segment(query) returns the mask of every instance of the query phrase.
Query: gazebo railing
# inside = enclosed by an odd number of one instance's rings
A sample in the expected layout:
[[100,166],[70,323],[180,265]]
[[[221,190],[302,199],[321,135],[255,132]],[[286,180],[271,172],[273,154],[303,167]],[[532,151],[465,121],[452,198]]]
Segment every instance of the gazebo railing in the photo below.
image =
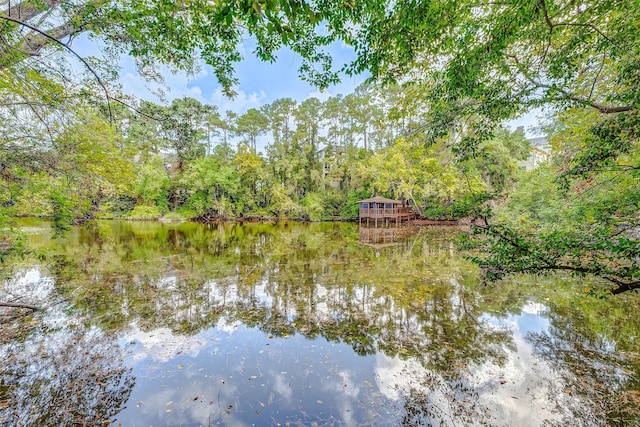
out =
[[404,207],[395,207],[389,208],[385,207],[365,208],[360,207],[359,212],[360,218],[394,218],[400,216],[410,216],[415,215],[411,209]]

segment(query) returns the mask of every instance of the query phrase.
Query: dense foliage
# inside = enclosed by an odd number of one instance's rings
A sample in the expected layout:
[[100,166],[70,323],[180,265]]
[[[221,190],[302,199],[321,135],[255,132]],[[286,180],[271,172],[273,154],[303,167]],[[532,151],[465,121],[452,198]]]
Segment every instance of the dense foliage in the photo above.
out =
[[[66,223],[99,217],[154,219],[168,214],[168,218],[275,217],[315,220],[339,218],[352,219],[357,216],[357,201],[374,193],[411,201],[417,211],[434,218],[454,218],[466,215],[463,202],[475,193],[501,190],[517,171],[516,162],[523,155],[508,151],[508,144],[521,147],[526,144],[523,133],[503,130],[485,149],[487,156],[492,156],[509,166],[500,169],[502,177],[498,186],[491,165],[479,159],[462,167],[452,164],[452,152],[444,143],[428,147],[417,145],[411,130],[416,124],[404,117],[400,119],[390,112],[395,107],[383,89],[363,87],[353,94],[331,98],[324,102],[311,98],[299,103],[291,99],[281,99],[239,115],[228,112],[223,117],[215,106],[204,105],[192,98],[176,99],[169,106],[143,102],[135,110],[121,109],[112,112],[114,127],[96,114],[86,118],[86,112],[67,111],[68,118],[76,113],[78,117],[61,126],[54,146],[39,145],[29,153],[35,158],[55,159],[55,167],[45,167],[43,173],[18,175],[26,167],[38,168],[31,162],[6,162],[3,184],[12,189],[12,196],[3,202],[8,213],[21,216],[36,215],[52,216],[61,230]],[[24,112],[6,116],[6,124],[17,123]],[[263,151],[257,149],[257,139],[262,141]]]

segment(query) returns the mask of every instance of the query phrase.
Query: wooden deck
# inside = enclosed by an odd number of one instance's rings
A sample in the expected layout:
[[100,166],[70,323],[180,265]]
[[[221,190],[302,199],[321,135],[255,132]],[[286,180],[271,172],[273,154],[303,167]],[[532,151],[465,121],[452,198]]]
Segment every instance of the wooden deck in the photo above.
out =
[[403,202],[396,200],[388,199],[380,197],[373,198],[359,201],[359,222],[361,225],[365,221],[368,226],[371,222],[377,227],[379,223],[384,226],[388,225],[393,221],[397,226],[404,221],[408,222],[416,218],[416,214],[408,207],[404,206]]

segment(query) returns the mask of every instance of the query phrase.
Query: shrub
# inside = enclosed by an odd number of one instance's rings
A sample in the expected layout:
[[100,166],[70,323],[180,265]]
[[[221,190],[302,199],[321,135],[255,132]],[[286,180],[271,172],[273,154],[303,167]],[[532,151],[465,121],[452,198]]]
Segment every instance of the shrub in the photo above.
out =
[[302,199],[300,204],[304,207],[304,212],[307,216],[310,221],[318,221],[322,220],[324,216],[324,212],[323,201],[321,195],[317,193],[309,193]]
[[159,208],[155,206],[141,205],[137,205],[127,216],[128,219],[137,220],[156,220],[162,216]]

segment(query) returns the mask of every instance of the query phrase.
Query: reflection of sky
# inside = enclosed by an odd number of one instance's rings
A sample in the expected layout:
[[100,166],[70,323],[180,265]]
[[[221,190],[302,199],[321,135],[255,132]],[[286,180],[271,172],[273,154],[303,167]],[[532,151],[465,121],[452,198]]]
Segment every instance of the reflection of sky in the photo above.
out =
[[0,301],[13,299],[42,307],[28,324],[33,325],[30,334],[21,339],[0,343],[0,382],[3,386],[0,395],[0,425],[15,425],[19,426],[36,425],[75,425],[74,417],[95,416],[96,413],[106,415],[114,408],[125,403],[130,377],[127,371],[122,369],[120,349],[103,330],[95,326],[86,326],[56,293],[53,279],[44,275],[39,267],[19,271],[11,280],[0,283]]
[[519,334],[523,336],[530,332],[542,332],[547,330],[549,326],[549,321],[535,314],[527,313],[523,313],[518,316],[510,316],[509,319],[510,322],[514,322],[517,326]]
[[11,280],[4,284],[0,289],[3,299],[9,301],[19,298],[23,302],[35,305],[44,304],[53,292],[54,288],[54,280],[50,277],[45,277],[37,266],[17,272]]
[[[167,327],[146,331],[135,325],[121,338],[120,345],[127,355],[124,363],[132,367],[136,382],[127,405],[115,420],[115,425],[206,425],[220,423],[227,425],[268,425],[291,422],[345,425],[390,425],[398,423],[403,402],[413,394],[428,396],[427,404],[441,410],[431,419],[435,423],[452,418],[461,425],[479,424],[488,411],[491,425],[541,425],[544,420],[557,420],[567,415],[564,407],[580,405],[579,398],[567,395],[562,372],[539,357],[526,338],[528,334],[548,332],[547,306],[529,300],[521,308],[520,313],[502,317],[486,314],[479,319],[488,328],[510,331],[512,341],[501,345],[506,358],[500,363],[491,358],[459,369],[459,382],[444,378],[444,374],[429,370],[413,358],[389,357],[379,353],[374,356],[361,357],[348,345],[320,338],[308,339],[301,335],[271,337],[258,329],[248,327],[237,320],[221,317],[216,325],[193,336],[179,335]],[[36,268],[20,272],[6,288],[17,294],[28,295],[35,301],[49,299],[54,289],[54,282]],[[336,288],[317,286],[314,297],[319,303],[314,321],[320,323],[336,314],[349,315],[339,310],[346,297]],[[217,301],[240,304],[247,299],[236,285],[223,286],[209,280],[211,306]],[[47,310],[46,322],[51,327],[75,327],[76,318],[63,310],[64,305],[56,305]],[[420,334],[421,323],[413,312],[403,310],[398,331],[415,331],[409,335],[418,342],[430,338]],[[66,354],[69,346],[63,329],[48,334],[45,348],[52,354]],[[394,300],[376,297],[372,287],[355,288],[353,299],[363,302],[368,309]],[[285,303],[270,297],[266,281],[253,288],[257,305],[266,307]],[[476,421],[458,422],[458,411],[471,411],[471,415],[480,415]],[[100,331],[93,327],[86,335],[88,339],[101,340]],[[34,344],[25,355],[34,360],[41,348]],[[454,296],[448,302],[455,310],[463,301]],[[175,280],[170,278],[163,282],[167,287],[175,286]],[[385,315],[401,313],[389,308]],[[426,304],[427,311],[439,309]],[[452,280],[452,286],[457,289],[461,286]],[[39,368],[42,374],[54,374]]]
[[481,391],[479,398],[480,403],[490,408],[497,424],[503,425],[534,426],[542,425],[545,420],[566,421],[574,416],[566,412],[570,398],[564,391],[564,384],[560,374],[548,363],[536,355],[532,346],[526,339],[527,334],[547,332],[550,322],[544,315],[547,309],[544,305],[531,301],[526,301],[519,314],[511,314],[503,318],[486,314],[481,318],[492,328],[507,328],[512,332],[513,346],[505,352],[506,358],[502,364],[491,362],[471,367],[470,381],[476,389]]
[[362,357],[355,354],[350,346],[321,339],[311,340],[299,335],[283,338],[271,338],[258,330],[231,323],[220,322],[221,327],[211,328],[190,338],[175,337],[170,331],[162,329],[146,332],[135,330],[121,340],[128,345],[128,363],[133,366],[137,381],[128,406],[116,419],[123,425],[206,425],[219,422],[229,425],[269,425],[279,422],[283,425],[287,422],[319,423],[334,422],[340,425],[360,425],[371,419],[378,420],[378,426],[391,423],[390,415],[379,410],[379,405],[388,399],[379,392],[374,380],[376,357]]
[[[412,359],[389,358],[381,354],[376,355],[376,382],[381,393],[391,400],[399,400],[418,395],[427,396],[421,404],[431,414],[431,422],[438,425],[482,425],[487,422],[491,425],[538,426],[548,422],[573,421],[580,424],[580,420],[572,419],[575,415],[566,411],[569,406],[581,406],[577,397],[572,397],[564,391],[565,385],[560,372],[535,354],[531,345],[525,338],[529,332],[545,332],[549,326],[549,320],[543,317],[547,307],[533,302],[526,302],[520,313],[501,318],[487,314],[482,317],[488,328],[511,331],[513,341],[503,348],[505,359],[500,363],[491,359],[479,364],[473,364],[461,372],[460,381],[449,381],[440,374],[429,370]],[[590,410],[585,406],[583,414],[588,414]]]
[[526,301],[519,314],[511,314],[506,317],[498,317],[486,314],[481,317],[481,320],[485,322],[492,327],[501,329],[506,328],[513,330],[515,336],[524,336],[528,333],[533,332],[542,332],[547,330],[549,326],[549,321],[544,315],[546,308],[544,305],[531,301]]
[[474,425],[488,421],[493,425],[538,426],[545,420],[557,420],[568,414],[557,410],[571,398],[563,392],[563,382],[552,366],[536,356],[525,337],[526,333],[545,331],[549,322],[542,316],[545,306],[531,302],[524,305],[520,314],[500,318],[489,315],[482,317],[487,327],[512,331],[513,341],[504,348],[505,358],[501,364],[491,359],[462,371],[459,381],[451,381],[410,358],[389,357],[379,353],[374,356],[361,357],[348,345],[330,342],[322,338],[311,340],[300,335],[272,337],[255,328],[249,328],[237,321],[220,320],[216,326],[191,337],[175,336],[168,328],[145,332],[135,329],[121,341],[128,344],[129,362],[138,379],[128,406],[116,419],[124,425],[204,425],[220,423],[236,426],[281,424],[301,422],[305,425],[331,423],[338,425],[397,425],[403,406],[411,396],[428,396],[421,404],[429,407],[432,422],[449,425],[447,420],[462,420],[463,425]]
[[160,328],[147,332],[139,330],[135,330],[126,337],[126,343],[131,347],[127,348],[132,355],[132,359],[137,360],[148,358],[155,362],[162,363],[169,361],[179,352],[183,352],[196,355],[198,351],[207,344],[198,336],[189,337],[173,334],[169,328]]
[[415,360],[403,360],[397,357],[392,358],[379,354],[376,357],[376,365],[375,369],[376,375],[376,382],[381,392],[390,399],[397,400],[401,398],[403,391],[413,388],[423,388],[422,382],[422,378],[428,371]]
[[509,320],[515,322],[518,326],[521,335],[524,336],[528,333],[533,332],[540,332],[547,331],[549,326],[549,322],[545,315],[547,308],[542,304],[528,300],[523,306],[520,315],[510,316]]

